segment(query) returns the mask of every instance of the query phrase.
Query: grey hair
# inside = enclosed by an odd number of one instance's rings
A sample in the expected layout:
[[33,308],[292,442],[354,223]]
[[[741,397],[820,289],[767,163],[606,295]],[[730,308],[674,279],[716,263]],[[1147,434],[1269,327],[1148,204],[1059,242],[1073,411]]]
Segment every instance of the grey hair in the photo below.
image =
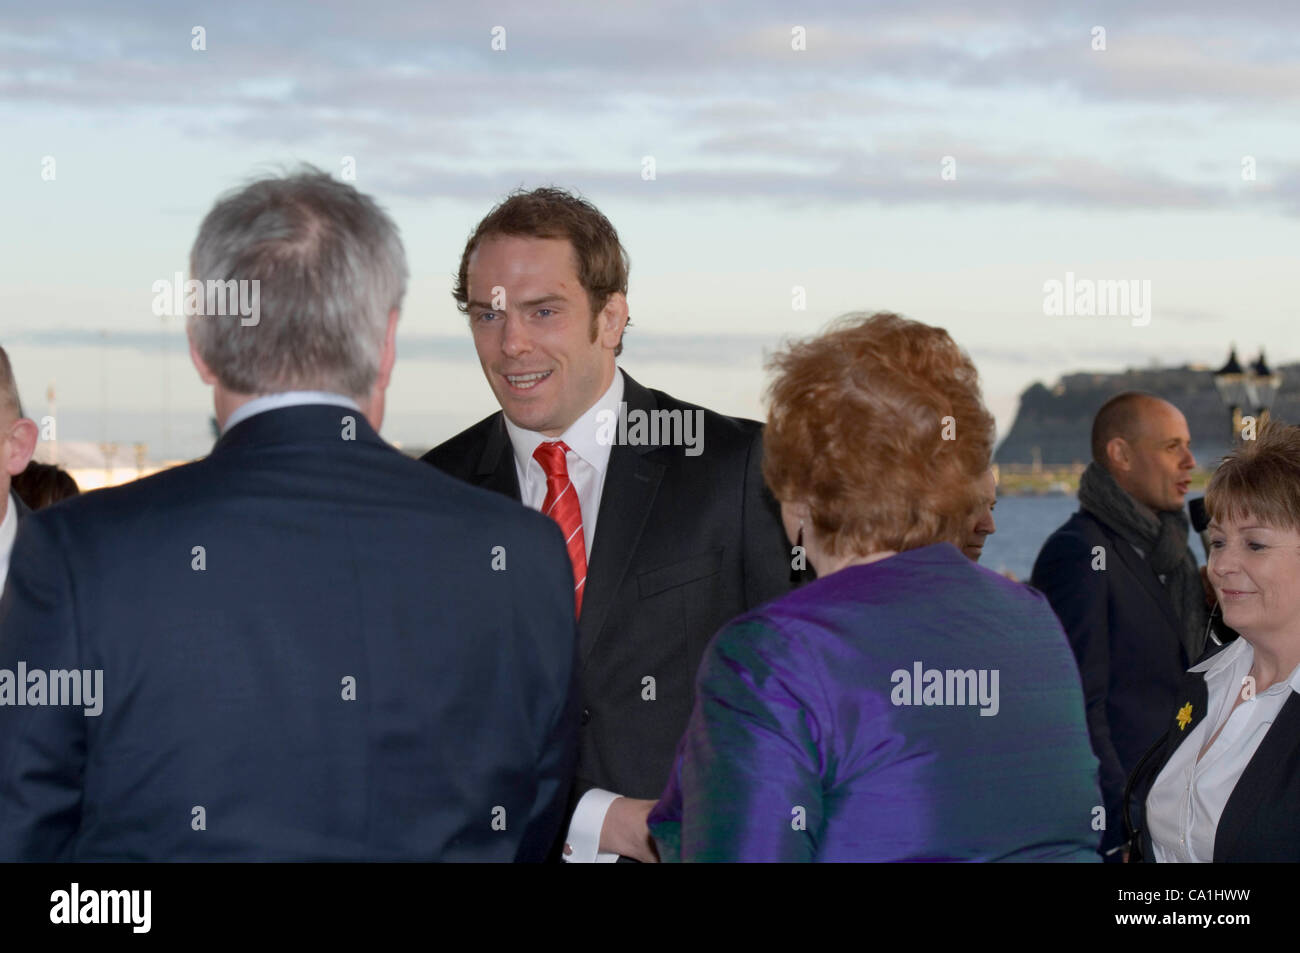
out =
[[225,388],[243,394],[266,394],[298,389],[330,391],[360,398],[370,393],[377,375],[388,315],[402,304],[408,275],[404,251],[396,225],[373,199],[308,164],[291,174],[261,179],[222,196],[203,221],[190,255],[191,277],[201,282],[258,280],[260,315],[247,327],[239,316],[189,315],[187,323],[196,351]]
[[18,419],[24,416],[16,381],[8,355],[4,348],[0,346],[0,407],[12,410]]

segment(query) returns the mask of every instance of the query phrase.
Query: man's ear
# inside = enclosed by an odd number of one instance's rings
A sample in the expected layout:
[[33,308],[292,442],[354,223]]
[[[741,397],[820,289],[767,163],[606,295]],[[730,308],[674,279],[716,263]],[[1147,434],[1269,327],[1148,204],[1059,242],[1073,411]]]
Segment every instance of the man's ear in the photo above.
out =
[[625,294],[616,291],[609,298],[597,318],[597,332],[599,341],[603,347],[612,350],[620,344],[628,319],[628,306]]
[[1132,467],[1132,458],[1131,449],[1124,438],[1117,436],[1112,438],[1106,445],[1107,457],[1112,470],[1126,473]]
[[395,340],[399,314],[397,308],[389,312],[388,321],[382,344],[375,388],[381,393],[388,387],[396,358],[396,345]]
[[202,381],[209,386],[215,386],[218,382],[216,376],[199,354],[192,334],[187,329],[187,336],[191,359]]
[[4,444],[4,455],[3,464],[6,471],[10,476],[18,475],[25,470],[34,453],[39,435],[39,428],[35,422],[27,418],[19,418],[12,426],[9,438]]

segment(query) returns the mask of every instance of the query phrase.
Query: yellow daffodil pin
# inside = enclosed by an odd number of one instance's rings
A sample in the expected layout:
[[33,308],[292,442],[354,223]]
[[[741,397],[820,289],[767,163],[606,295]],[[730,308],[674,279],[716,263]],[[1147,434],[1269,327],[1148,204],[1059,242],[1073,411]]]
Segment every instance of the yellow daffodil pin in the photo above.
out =
[[1176,719],[1180,731],[1184,730],[1190,722],[1192,717],[1192,704],[1189,702],[1183,705],[1177,712]]

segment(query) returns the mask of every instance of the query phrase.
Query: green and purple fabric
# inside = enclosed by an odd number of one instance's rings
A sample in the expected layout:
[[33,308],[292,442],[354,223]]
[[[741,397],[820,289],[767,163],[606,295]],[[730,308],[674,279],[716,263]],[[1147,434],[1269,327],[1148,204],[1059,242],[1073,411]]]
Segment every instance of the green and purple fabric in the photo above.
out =
[[945,542],[907,551],[879,562],[843,569],[735,619],[714,636],[698,674],[696,703],[666,790],[649,818],[663,860],[710,861],[1096,861],[1103,824],[1120,822],[1104,815],[1076,663],[1059,623],[1041,593],[978,566]]

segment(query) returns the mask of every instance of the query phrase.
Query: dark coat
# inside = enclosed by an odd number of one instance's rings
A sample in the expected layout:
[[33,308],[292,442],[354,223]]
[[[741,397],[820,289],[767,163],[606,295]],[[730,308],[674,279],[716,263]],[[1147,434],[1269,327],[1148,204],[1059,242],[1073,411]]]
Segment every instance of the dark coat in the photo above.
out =
[[[543,860],[558,833],[572,776],[577,730],[572,582],[561,535],[551,520],[452,480],[392,449],[354,410],[317,404],[258,413],[228,430],[207,458],[116,488],[86,494],[28,516],[18,536],[0,619],[0,669],[102,670],[102,713],[88,717],[81,707],[0,706],[0,860]],[[505,572],[491,566],[495,546],[506,552]]]
[[[1184,673],[1197,660],[1189,659],[1180,634],[1182,627],[1169,596],[1155,572],[1135,549],[1087,511],[1080,510],[1046,540],[1033,567],[1031,584],[1046,595],[1067,634],[1082,676],[1090,738],[1098,760],[1107,824],[1102,851],[1123,845],[1121,810],[1125,781],[1143,754],[1164,731]],[[1092,569],[1099,553],[1104,553],[1105,569]]]
[[[1300,801],[1300,696],[1292,691],[1238,780],[1225,805],[1215,835],[1213,862],[1300,862],[1300,817],[1294,808]],[[1153,784],[1173,754],[1207,714],[1208,692],[1203,672],[1187,672],[1179,687],[1175,703],[1166,714],[1168,729],[1134,771],[1125,794],[1126,824],[1133,860],[1154,860],[1151,840],[1144,815],[1145,802]],[[1192,716],[1181,729],[1177,722],[1177,710],[1190,703]]]
[[[593,786],[635,798],[657,799],[666,786],[677,742],[685,728],[694,700],[694,680],[704,649],[715,632],[729,619],[790,589],[792,561],[776,504],[761,476],[761,424],[703,411],[704,444],[699,456],[687,456],[682,447],[613,444],[604,483],[579,626],[582,709],[579,756],[573,802]],[[430,451],[423,459],[458,478],[517,500],[521,499],[513,452],[500,411]],[[627,410],[700,410],[663,393],[646,389],[624,373]]]

